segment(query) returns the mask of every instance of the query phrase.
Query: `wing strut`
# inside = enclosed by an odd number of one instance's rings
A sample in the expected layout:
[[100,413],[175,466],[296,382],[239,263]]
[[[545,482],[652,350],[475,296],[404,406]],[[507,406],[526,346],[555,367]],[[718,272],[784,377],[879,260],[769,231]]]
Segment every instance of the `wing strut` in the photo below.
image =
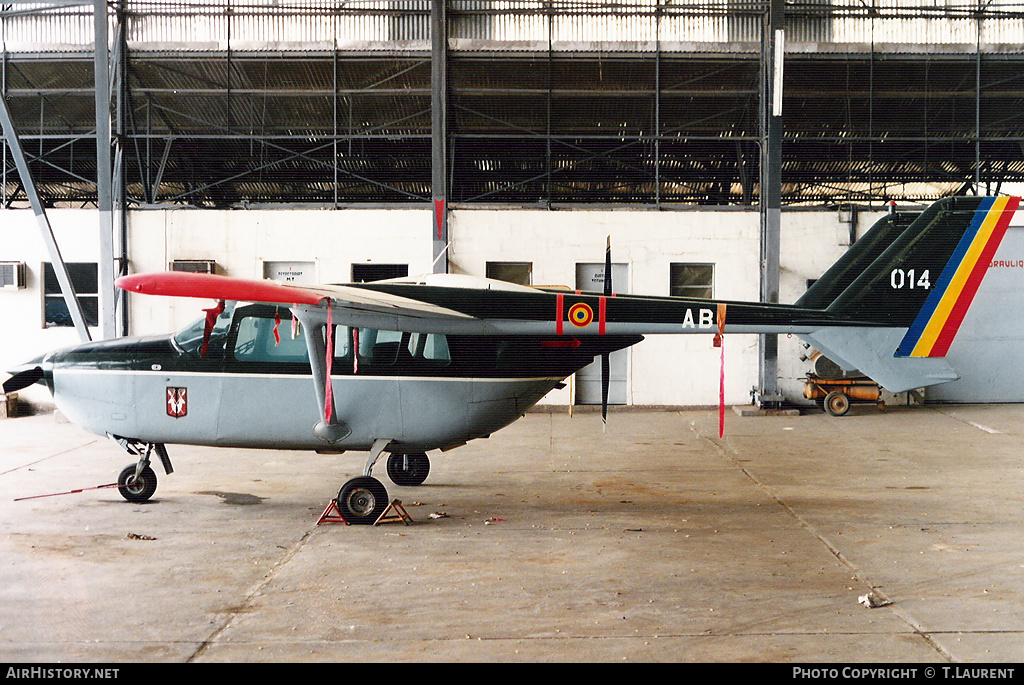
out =
[[321,418],[312,430],[319,437],[329,443],[337,443],[352,433],[351,429],[337,417],[331,381],[331,369],[333,358],[333,319],[329,303],[327,306],[297,305],[291,309],[295,317],[299,319],[306,342],[317,402]]
[[325,390],[324,401],[324,420],[327,424],[331,424],[335,414],[335,410],[333,398],[333,385],[331,379],[334,351],[334,331],[331,304],[329,299],[327,302],[327,321],[325,330],[326,346],[326,351],[324,356],[325,362],[325,379],[324,386]]

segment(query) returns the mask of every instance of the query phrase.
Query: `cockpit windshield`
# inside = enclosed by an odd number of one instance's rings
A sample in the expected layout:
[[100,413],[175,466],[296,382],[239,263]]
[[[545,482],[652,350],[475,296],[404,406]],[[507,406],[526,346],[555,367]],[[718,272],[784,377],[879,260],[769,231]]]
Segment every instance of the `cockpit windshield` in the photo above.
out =
[[183,352],[198,357],[202,356],[213,359],[223,359],[225,346],[235,306],[235,302],[226,302],[223,310],[218,316],[215,322],[208,341],[205,355],[203,355],[204,334],[206,322],[206,317],[200,318],[172,337],[173,342]]

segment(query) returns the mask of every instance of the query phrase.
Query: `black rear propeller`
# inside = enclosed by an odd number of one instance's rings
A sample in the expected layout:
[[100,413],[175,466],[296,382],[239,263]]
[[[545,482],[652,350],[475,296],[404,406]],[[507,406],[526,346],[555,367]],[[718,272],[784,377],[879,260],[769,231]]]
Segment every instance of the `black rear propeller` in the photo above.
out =
[[[606,427],[607,421],[609,388],[610,382],[610,353],[604,352],[601,356],[601,384],[602,406],[601,412],[603,431]],[[604,276],[604,294],[607,298],[612,295],[612,274],[611,251],[610,236],[607,236]]]

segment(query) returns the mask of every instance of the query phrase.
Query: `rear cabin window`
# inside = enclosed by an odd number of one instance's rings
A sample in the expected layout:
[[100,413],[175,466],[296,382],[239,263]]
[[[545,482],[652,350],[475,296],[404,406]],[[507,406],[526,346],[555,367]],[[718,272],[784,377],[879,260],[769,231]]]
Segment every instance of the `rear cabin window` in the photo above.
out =
[[412,333],[408,342],[408,348],[412,357],[441,365],[450,363],[450,354],[446,337],[441,334],[428,334]]
[[375,367],[388,366],[405,366],[411,369],[420,369],[426,366],[443,366],[451,362],[446,337],[440,334],[426,334],[367,329],[359,329],[358,333],[359,347],[359,363]]
[[375,366],[390,366],[396,362],[401,345],[402,333],[395,331],[382,331],[370,329],[360,329],[358,333],[359,347],[359,360],[361,364],[367,364]]

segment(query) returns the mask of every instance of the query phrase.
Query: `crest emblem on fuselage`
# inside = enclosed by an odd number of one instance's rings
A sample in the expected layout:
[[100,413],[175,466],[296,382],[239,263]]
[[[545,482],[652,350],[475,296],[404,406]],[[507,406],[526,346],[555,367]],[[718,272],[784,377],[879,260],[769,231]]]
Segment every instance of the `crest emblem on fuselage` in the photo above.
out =
[[166,387],[166,411],[167,415],[175,418],[181,418],[187,416],[187,388],[183,387]]

